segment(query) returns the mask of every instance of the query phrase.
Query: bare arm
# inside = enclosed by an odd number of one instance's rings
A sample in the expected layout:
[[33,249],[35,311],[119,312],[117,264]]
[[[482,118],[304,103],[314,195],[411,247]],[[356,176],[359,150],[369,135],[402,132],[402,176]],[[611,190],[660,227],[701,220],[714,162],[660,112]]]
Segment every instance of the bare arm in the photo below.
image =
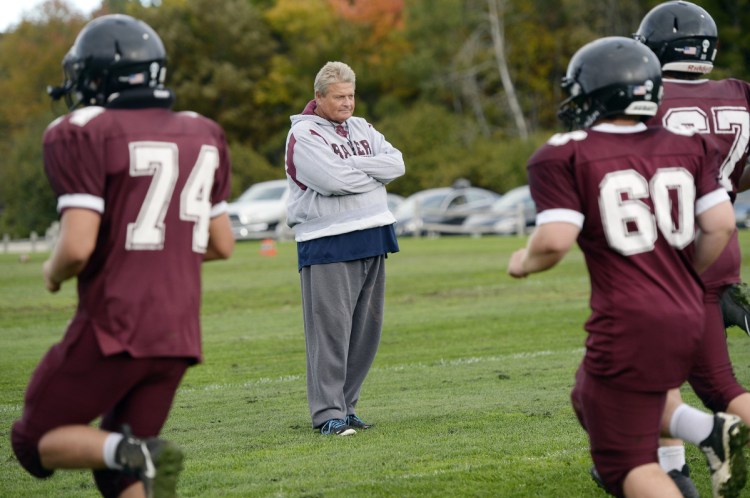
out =
[[231,256],[235,244],[235,240],[231,230],[231,224],[227,213],[224,213],[211,219],[209,226],[209,240],[207,250],[204,257],[204,261],[208,261],[220,259],[227,259]]
[[727,201],[719,204],[698,215],[696,219],[700,230],[696,236],[695,247],[696,248],[693,263],[695,270],[701,275],[719,256],[726,246],[736,228],[733,210],[731,203]]
[[529,239],[526,248],[515,251],[511,256],[507,272],[514,278],[523,278],[532,273],[544,271],[556,265],[570,249],[575,242],[581,229],[572,223],[562,222],[552,222],[537,226]]
[[78,208],[70,208],[63,212],[60,223],[60,234],[57,242],[50,257],[43,265],[43,272],[45,287],[51,292],[57,292],[63,282],[75,276],[83,270],[95,248],[101,217],[99,213],[88,209]]

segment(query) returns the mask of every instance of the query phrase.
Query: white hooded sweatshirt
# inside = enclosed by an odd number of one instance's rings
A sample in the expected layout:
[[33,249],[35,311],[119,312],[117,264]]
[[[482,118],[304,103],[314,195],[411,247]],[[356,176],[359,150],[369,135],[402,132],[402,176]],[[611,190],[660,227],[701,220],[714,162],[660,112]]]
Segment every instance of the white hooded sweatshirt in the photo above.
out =
[[406,173],[402,153],[393,146],[363,118],[352,117],[340,124],[328,120],[313,113],[315,102],[311,101],[302,113],[291,117],[292,126],[287,137],[285,163],[290,192],[287,208],[287,224],[294,229],[296,241],[300,242],[393,224],[396,220],[388,209],[385,185]]

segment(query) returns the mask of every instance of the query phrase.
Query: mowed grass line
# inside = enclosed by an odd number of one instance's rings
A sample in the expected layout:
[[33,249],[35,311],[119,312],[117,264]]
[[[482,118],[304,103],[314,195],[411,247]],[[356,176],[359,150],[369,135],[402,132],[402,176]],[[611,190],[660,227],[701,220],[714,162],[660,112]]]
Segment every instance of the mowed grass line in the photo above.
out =
[[[188,372],[162,435],[181,444],[187,456],[179,488],[182,497],[490,497],[604,497],[587,475],[590,464],[586,436],[574,417],[568,398],[573,376],[584,350],[582,324],[588,314],[588,277],[580,251],[571,252],[557,269],[520,281],[511,280],[505,273],[508,257],[526,239],[445,237],[440,239],[401,239],[401,252],[387,259],[388,291],[383,340],[357,410],[377,427],[348,438],[324,438],[311,429],[305,395],[304,343],[294,242],[279,243],[276,257],[260,256],[258,242],[239,243],[232,260],[205,265],[203,318],[205,363]],[[17,255],[0,255],[0,481],[0,497],[97,497],[88,472],[58,472],[50,479],[38,482],[20,469],[9,446],[9,426],[19,416],[28,376],[43,353],[60,336],[75,307],[74,285],[68,282],[58,296],[43,290],[39,269],[45,255],[33,255],[29,263],[20,263]],[[738,380],[750,384],[749,340],[740,329],[730,329],[728,338]],[[700,492],[710,497],[710,483],[702,455],[689,446],[688,455]],[[750,255],[750,233],[742,231],[743,254]],[[682,390],[687,401],[698,404],[689,388]]]

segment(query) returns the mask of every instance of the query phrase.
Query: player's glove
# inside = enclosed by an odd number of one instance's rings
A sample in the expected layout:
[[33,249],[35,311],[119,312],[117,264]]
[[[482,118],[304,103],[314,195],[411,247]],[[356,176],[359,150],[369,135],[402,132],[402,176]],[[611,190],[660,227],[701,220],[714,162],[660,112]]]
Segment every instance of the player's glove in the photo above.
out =
[[720,301],[725,328],[733,326],[737,326],[744,330],[750,336],[750,286],[743,282],[731,285],[724,290]]

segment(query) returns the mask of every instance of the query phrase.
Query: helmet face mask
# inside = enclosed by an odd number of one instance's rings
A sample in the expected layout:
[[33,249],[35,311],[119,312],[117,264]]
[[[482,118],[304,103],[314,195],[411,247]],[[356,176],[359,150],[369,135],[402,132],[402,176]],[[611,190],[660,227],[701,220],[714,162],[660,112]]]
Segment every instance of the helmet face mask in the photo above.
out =
[[558,116],[570,129],[590,127],[600,119],[624,116],[637,121],[643,121],[656,114],[663,92],[661,70],[658,59],[647,47],[632,39],[621,37],[606,37],[587,44],[576,52],[569,63],[567,73],[560,85],[569,97],[561,103]]
[[161,40],[156,32],[145,23],[126,15],[115,14],[99,17],[88,23],[79,34],[75,42],[63,59],[64,82],[62,86],[47,90],[54,101],[64,96],[70,110],[82,105],[104,105],[117,93],[135,88],[162,88],[166,74],[166,53]]
[[643,43],[656,53],[662,65],[662,70],[686,73],[708,74],[712,69],[718,46],[718,32],[714,20],[702,7],[687,1],[679,0],[660,4],[647,13],[643,19],[637,32],[633,35],[635,39]]

